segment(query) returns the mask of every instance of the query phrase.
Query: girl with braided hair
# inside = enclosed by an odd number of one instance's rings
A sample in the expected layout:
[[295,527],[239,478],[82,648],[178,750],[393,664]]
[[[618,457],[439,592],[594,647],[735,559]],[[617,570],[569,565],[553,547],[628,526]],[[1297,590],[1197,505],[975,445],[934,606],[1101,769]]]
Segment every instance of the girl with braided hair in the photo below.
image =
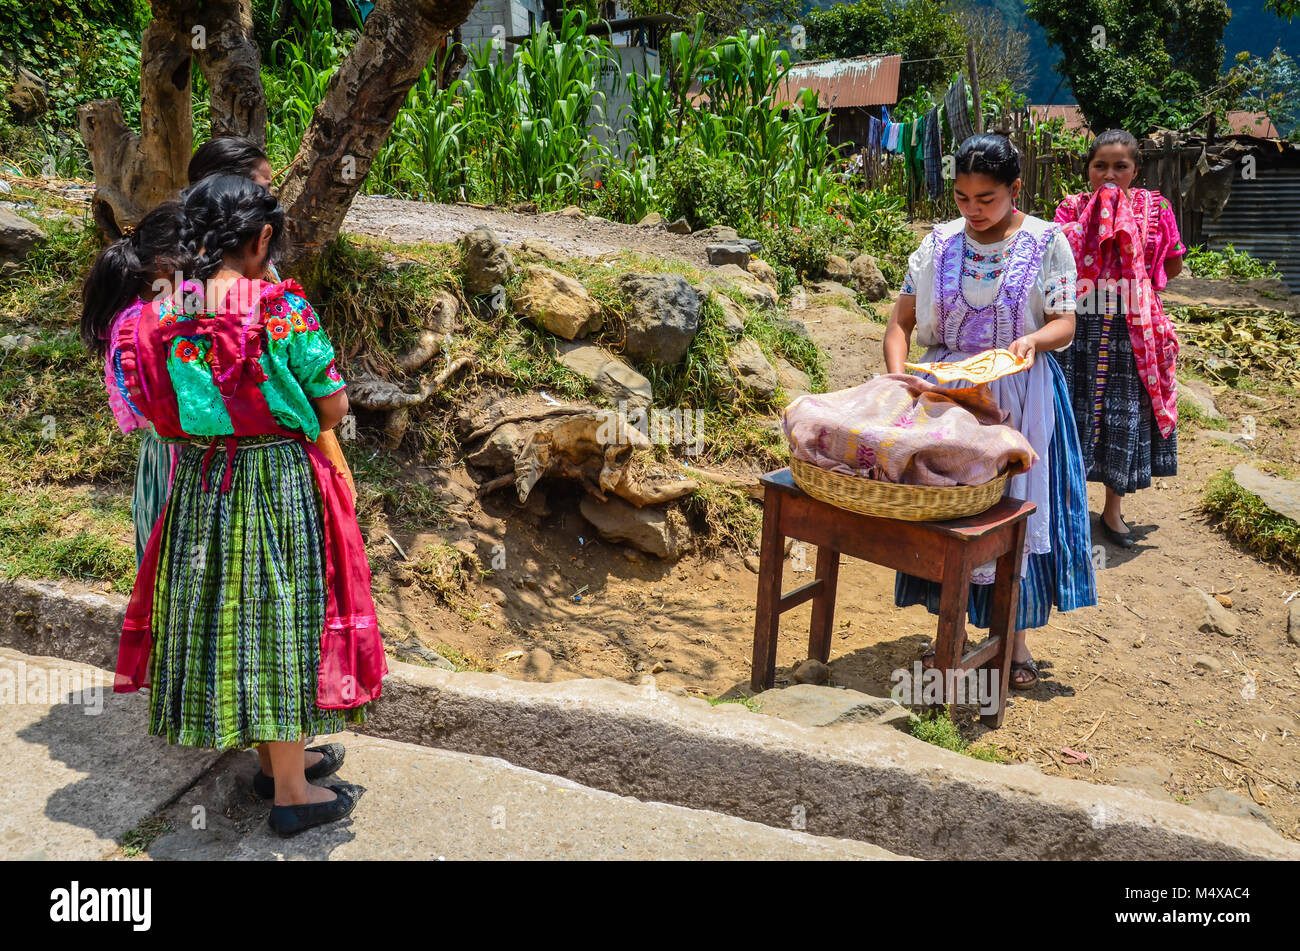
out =
[[257,746],[263,765],[253,784],[258,793],[275,800],[268,820],[273,830],[286,836],[348,815],[356,803],[355,787],[321,788],[308,781],[334,773],[343,760],[341,744],[304,751],[304,735],[340,733],[348,722],[364,721],[365,704],[379,695],[386,664],[370,592],[370,571],[347,482],[313,442],[344,418],[348,401],[331,344],[296,282],[265,282],[265,268],[283,233],[283,210],[267,190],[240,176],[211,176],[185,190],[181,246],[190,255],[189,275],[205,284],[202,313],[184,311],[172,302],[148,305],[120,342],[125,380],[133,400],[162,437],[186,441],[162,518],[149,540],[124,621],[115,692],[151,687],[149,732],[183,744],[227,749]]
[[123,325],[133,322],[158,289],[165,295],[172,290],[172,279],[188,262],[180,246],[180,231],[185,220],[178,200],[161,204],[98,255],[83,281],[82,293],[81,338],[86,348],[105,361],[105,386],[116,423],[123,434],[140,432],[140,442],[131,508],[135,529],[137,565],[141,560],[147,540],[162,509],[180,449],[161,441],[132,401],[125,387],[116,339]]
[[[212,138],[196,150],[189,164],[187,172],[190,186],[210,176],[222,174],[242,176],[269,190],[273,179],[271,166],[266,152],[251,139],[244,137],[224,135]],[[352,472],[346,461],[337,437],[331,429],[321,433],[317,441],[318,446],[344,475],[353,494],[354,505],[356,499],[355,484]],[[266,264],[266,279],[277,284],[281,278],[273,261],[269,257]]]

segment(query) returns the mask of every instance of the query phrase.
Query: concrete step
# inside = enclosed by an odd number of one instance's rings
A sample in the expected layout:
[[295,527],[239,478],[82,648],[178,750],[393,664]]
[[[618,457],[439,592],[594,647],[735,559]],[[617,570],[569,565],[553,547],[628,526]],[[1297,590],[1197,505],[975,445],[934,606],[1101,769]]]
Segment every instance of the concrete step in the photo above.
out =
[[350,819],[281,840],[266,825],[269,803],[254,796],[250,783],[258,762],[253,752],[218,753],[177,746],[147,735],[147,693],[113,695],[109,673],[86,665],[0,648],[0,751],[9,770],[0,817],[0,859],[121,859],[121,838],[154,816],[163,816],[174,829],[155,838],[145,854],[154,859],[878,859],[898,857],[864,842],[813,836],[703,810],[636,800],[489,758],[349,733],[335,737],[348,747],[347,759],[336,779],[366,788]]

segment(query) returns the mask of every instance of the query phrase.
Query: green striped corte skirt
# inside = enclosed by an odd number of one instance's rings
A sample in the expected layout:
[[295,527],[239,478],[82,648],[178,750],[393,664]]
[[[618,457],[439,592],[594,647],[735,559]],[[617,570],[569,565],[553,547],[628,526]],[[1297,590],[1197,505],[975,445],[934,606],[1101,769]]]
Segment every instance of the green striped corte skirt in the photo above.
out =
[[347,722],[365,722],[365,707],[349,711],[321,710],[316,704],[320,643],[326,605],[322,510],[313,470],[300,443],[275,437],[240,440],[229,493],[219,492],[227,457],[222,447],[211,458],[206,491],[201,470],[205,447],[185,446],[167,504],[153,609],[149,732],[173,743],[225,749],[341,732]]
[[180,453],[180,446],[159,439],[151,428],[138,430],[140,442],[131,508],[135,531],[137,566],[139,565],[156,521],[162,515],[167,496],[173,458]]

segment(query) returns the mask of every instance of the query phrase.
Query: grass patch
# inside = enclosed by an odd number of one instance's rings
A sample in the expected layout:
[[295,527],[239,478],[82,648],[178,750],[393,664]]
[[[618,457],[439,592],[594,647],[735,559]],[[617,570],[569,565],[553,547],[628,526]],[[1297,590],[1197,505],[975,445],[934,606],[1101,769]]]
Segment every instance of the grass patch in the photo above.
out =
[[1213,419],[1203,414],[1197,405],[1181,397],[1178,401],[1178,417],[1180,423],[1191,423],[1203,428],[1224,431],[1229,430],[1229,421],[1225,418]]
[[743,706],[751,712],[759,713],[760,704],[756,697],[741,696],[739,697],[707,697],[705,698],[711,706],[717,706],[723,704],[738,704]]
[[1233,478],[1230,471],[1224,470],[1215,475],[1207,484],[1200,510],[1217,518],[1220,527],[1228,536],[1262,559],[1281,564],[1293,570],[1300,570],[1300,524],[1269,509],[1258,497],[1242,488]]
[[0,577],[69,578],[85,582],[111,582],[114,591],[125,594],[130,592],[136,569],[134,543],[119,541],[119,536],[134,537],[127,499],[108,500],[57,489],[18,491],[3,487],[0,491]]
[[762,526],[762,508],[741,491],[717,485],[702,484],[695,492],[684,500],[685,511],[698,521],[702,521],[708,531],[700,537],[703,556],[711,557],[724,549],[747,551],[754,547]]
[[494,666],[476,655],[468,654],[448,644],[439,643],[434,645],[433,649],[453,664],[457,672],[475,672],[488,673],[496,670]]
[[154,840],[161,836],[175,831],[174,826],[167,820],[160,816],[153,816],[143,820],[134,828],[126,832],[123,836],[120,846],[124,855],[129,858],[134,857],[147,850]]
[[999,763],[1007,763],[1007,757],[995,748],[981,746],[972,746],[961,734],[958,728],[944,710],[927,714],[923,717],[912,714],[908,722],[908,730],[915,737],[938,747],[985,761]]

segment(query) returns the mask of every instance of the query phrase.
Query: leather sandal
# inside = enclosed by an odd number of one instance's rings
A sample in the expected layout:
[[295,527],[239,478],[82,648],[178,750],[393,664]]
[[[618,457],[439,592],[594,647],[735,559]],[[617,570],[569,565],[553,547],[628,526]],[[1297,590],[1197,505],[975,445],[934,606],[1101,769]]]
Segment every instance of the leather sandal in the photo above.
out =
[[268,817],[268,823],[273,832],[282,837],[293,836],[313,827],[342,819],[349,815],[355,807],[358,797],[341,787],[333,787],[336,797],[333,801],[279,806],[273,804]]
[[[1009,684],[1013,689],[1022,690],[1030,689],[1037,684],[1039,677],[1039,672],[1034,660],[1031,658],[1026,661],[1012,661],[1009,674]],[[1018,681],[1015,675],[1023,670],[1031,675],[1031,679]]]
[[[341,767],[345,756],[345,747],[340,743],[335,742],[310,748],[306,751],[322,753],[322,757],[316,764],[305,770],[305,777],[309,782],[332,775]],[[253,789],[260,797],[269,799],[274,797],[274,778],[266,775],[260,768],[253,778]]]

